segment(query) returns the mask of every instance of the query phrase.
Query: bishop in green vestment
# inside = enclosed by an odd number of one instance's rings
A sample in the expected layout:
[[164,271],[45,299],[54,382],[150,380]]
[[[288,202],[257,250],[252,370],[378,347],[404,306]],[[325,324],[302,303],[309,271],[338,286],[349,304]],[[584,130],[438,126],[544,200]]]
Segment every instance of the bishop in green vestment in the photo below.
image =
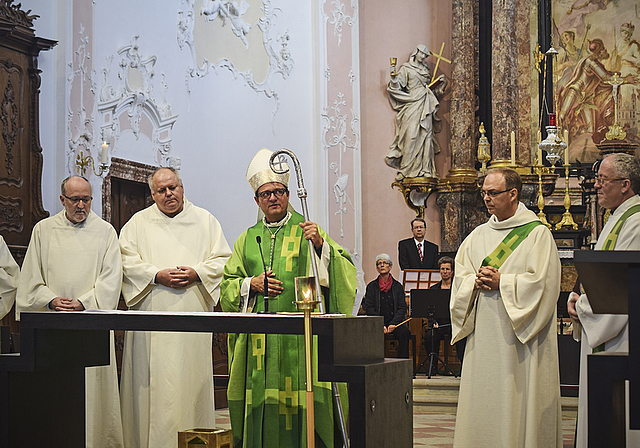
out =
[[[268,273],[269,311],[282,312],[296,312],[294,277],[310,275],[310,255],[307,240],[312,240],[317,258],[319,281],[323,291],[326,312],[350,315],[353,308],[356,284],[356,269],[347,251],[336,243],[314,223],[307,221],[289,206],[288,173],[276,174],[268,166],[271,151],[263,149],[252,160],[247,173],[247,178],[255,194],[255,199],[264,217],[242,234],[234,244],[233,253],[225,266],[221,290],[221,305],[225,312],[253,312],[264,310],[264,270],[256,236],[259,235]],[[306,446],[305,351],[303,336],[268,334],[229,334],[229,362],[230,376],[228,388],[229,410],[235,447],[293,447]],[[316,447],[333,447],[335,414],[330,383],[317,382],[317,350],[314,354],[314,391]],[[346,403],[346,387],[340,385],[343,408]]]

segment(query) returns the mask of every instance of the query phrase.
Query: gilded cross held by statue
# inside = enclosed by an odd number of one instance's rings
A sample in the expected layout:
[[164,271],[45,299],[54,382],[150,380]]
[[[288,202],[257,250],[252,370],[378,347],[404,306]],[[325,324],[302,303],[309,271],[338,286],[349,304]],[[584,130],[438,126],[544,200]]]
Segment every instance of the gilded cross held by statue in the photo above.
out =
[[437,59],[434,69],[432,79],[429,85],[429,89],[430,88],[436,83],[438,79],[436,75],[440,61],[441,60],[442,60],[450,64],[451,64],[451,60],[448,59],[442,56],[443,51],[444,49],[445,43],[443,42],[441,46],[441,49],[439,54],[432,53],[432,56],[436,57]]

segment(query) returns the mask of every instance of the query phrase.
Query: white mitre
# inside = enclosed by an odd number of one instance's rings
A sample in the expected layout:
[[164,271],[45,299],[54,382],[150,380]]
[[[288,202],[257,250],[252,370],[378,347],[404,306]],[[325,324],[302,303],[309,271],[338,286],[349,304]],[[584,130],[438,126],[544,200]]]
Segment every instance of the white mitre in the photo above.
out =
[[247,170],[246,179],[255,193],[262,185],[272,182],[277,182],[282,184],[288,188],[290,173],[289,166],[283,162],[277,163],[283,170],[287,169],[285,173],[279,174],[273,171],[268,163],[273,152],[265,148],[261,148],[253,158]]

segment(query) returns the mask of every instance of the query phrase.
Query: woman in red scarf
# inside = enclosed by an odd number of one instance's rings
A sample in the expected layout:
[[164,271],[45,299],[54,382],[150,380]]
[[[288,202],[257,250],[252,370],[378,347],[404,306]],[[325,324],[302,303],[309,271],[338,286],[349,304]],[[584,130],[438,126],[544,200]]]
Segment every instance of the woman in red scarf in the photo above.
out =
[[404,290],[401,284],[393,278],[390,273],[392,265],[391,259],[388,255],[383,253],[376,256],[376,267],[379,274],[378,278],[367,285],[366,291],[363,300],[363,307],[365,314],[375,316],[384,316],[384,325],[383,329],[384,333],[393,335],[398,341],[398,358],[409,358],[409,344],[410,332],[405,323],[396,326],[406,320],[407,308]]

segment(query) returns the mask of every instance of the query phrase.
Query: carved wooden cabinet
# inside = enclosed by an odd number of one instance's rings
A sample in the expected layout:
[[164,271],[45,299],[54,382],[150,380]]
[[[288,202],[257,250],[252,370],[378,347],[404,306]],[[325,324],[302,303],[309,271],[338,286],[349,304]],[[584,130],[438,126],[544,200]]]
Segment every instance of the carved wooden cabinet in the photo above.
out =
[[[20,4],[15,5],[12,0],[0,0],[0,233],[7,242],[17,262],[21,264],[28,244],[33,226],[40,220],[48,216],[42,205],[41,181],[43,158],[39,139],[38,100],[40,81],[37,59],[40,51],[52,48],[58,42],[34,36],[33,21],[38,17],[20,9]],[[13,317],[12,312],[5,319]],[[4,322],[11,324],[15,326],[15,322]]]
[[19,9],[20,5],[14,5],[12,0],[0,0],[0,125],[1,129],[0,148],[0,231],[10,246],[27,246],[32,228],[36,222],[48,216],[42,205],[41,178],[43,158],[39,140],[38,101],[40,78],[37,62],[39,51],[52,48],[57,42],[34,36],[33,22],[38,16],[32,15]]

